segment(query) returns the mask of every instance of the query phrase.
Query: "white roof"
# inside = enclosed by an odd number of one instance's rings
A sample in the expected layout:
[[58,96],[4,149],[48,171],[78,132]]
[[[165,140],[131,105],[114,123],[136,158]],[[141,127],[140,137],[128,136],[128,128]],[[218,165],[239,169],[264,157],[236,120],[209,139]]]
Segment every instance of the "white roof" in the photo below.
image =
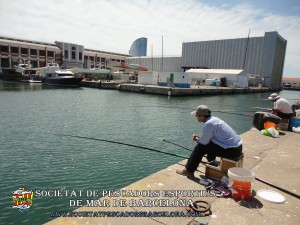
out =
[[95,68],[91,69],[77,68],[72,68],[68,70],[72,71],[74,73],[81,73],[96,74],[109,74],[110,72],[110,70],[102,69]]
[[240,74],[244,71],[243,70],[227,69],[190,69],[185,72],[190,73],[198,73],[215,74],[236,74],[234,75]]

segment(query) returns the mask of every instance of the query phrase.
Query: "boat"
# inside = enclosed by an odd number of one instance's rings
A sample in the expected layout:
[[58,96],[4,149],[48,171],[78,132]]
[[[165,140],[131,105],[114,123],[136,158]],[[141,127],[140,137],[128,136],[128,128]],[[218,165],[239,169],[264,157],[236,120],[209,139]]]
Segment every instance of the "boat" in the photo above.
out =
[[21,82],[28,83],[40,83],[42,82],[42,78],[40,74],[38,74],[36,69],[25,69],[22,74],[22,77]]
[[107,61],[107,68],[109,68],[114,71],[124,71],[124,73],[143,71],[147,71],[149,70],[145,67],[141,66],[138,64],[130,64],[123,62],[111,61]]
[[25,78],[21,80],[21,82],[28,83],[42,83],[42,79],[41,75],[37,74],[29,74],[29,75],[25,77]]
[[34,74],[36,73],[34,67],[33,69],[29,61],[25,62],[25,60],[23,60],[19,59],[19,63],[18,64],[13,66],[13,68],[6,68],[2,70],[2,73],[1,78],[8,81],[16,81],[29,80],[29,76],[30,74]]
[[74,68],[68,69],[68,70],[73,72],[76,75],[74,76],[78,75],[83,77],[85,81],[100,80],[110,80],[112,76],[110,70],[98,68],[89,68],[91,69],[81,68],[76,67]]
[[67,69],[61,69],[57,63],[47,63],[47,66],[42,68],[38,68],[38,71],[41,71],[42,79],[42,84],[49,85],[59,86],[70,87],[79,87],[80,82],[82,81],[83,77],[79,76],[75,76],[73,72]]
[[293,86],[289,83],[285,83],[282,85],[283,89],[288,89],[292,87]]
[[19,64],[14,66],[14,68],[16,72],[21,74],[24,75],[25,75],[26,71],[27,70],[32,68],[31,63],[30,65],[30,61],[25,62],[25,60],[21,61],[23,60],[19,59]]

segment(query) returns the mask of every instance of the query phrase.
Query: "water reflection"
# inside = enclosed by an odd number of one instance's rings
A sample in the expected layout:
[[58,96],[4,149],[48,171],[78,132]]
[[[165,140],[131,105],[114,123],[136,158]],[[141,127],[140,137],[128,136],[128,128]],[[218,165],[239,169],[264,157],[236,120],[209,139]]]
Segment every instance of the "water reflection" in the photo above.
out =
[[0,80],[0,91],[35,91],[42,90],[42,84],[40,83],[22,83],[18,82],[4,81]]
[[41,83],[25,83],[20,82],[6,81],[0,80],[0,92],[3,91],[11,91],[16,92],[21,91],[19,92],[26,91],[39,91],[43,90],[60,89],[77,89],[81,90],[84,88],[78,87],[68,87],[58,86],[44,85]]

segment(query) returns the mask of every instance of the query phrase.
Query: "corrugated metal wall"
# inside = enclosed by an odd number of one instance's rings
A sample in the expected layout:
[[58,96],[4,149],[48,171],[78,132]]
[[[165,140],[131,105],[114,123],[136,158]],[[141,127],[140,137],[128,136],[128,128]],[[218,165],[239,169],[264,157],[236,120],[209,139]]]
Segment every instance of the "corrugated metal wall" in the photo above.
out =
[[244,73],[247,74],[259,75],[265,79],[265,85],[271,87],[278,88],[281,86],[281,82],[283,70],[286,47],[286,41],[276,32],[266,32],[264,37],[258,37],[234,39],[210,41],[198,42],[183,43],[182,60],[183,66],[188,67],[206,67],[216,69],[244,69]]
[[154,71],[173,72],[181,72],[184,70],[181,68],[182,64],[182,57],[134,57],[129,57],[131,58],[126,58],[125,62],[131,64],[138,64],[145,67],[150,71]]
[[272,76],[273,77],[271,86],[274,87],[281,86],[282,80],[283,70],[285,57],[286,45],[287,43],[279,38],[277,36],[276,42],[275,55],[273,67]]
[[[260,73],[259,69],[261,64],[263,47],[263,37],[258,38],[246,38],[225,40],[209,41],[201,42],[183,43],[183,51],[182,58],[183,66],[190,67],[204,67],[216,69],[243,69],[243,67],[247,73],[256,74]],[[245,53],[247,48],[247,54]],[[244,63],[245,61],[245,68],[244,67]]]

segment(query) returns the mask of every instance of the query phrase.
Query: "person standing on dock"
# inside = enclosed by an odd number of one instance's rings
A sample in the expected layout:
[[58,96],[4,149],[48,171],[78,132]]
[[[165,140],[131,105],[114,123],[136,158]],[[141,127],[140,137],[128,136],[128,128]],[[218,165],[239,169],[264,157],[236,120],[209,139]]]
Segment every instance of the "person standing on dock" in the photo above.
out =
[[194,149],[189,158],[183,170],[176,170],[176,173],[180,174],[185,176],[194,177],[194,173],[205,155],[207,155],[207,160],[210,161],[214,160],[216,156],[226,158],[232,158],[239,157],[242,153],[242,140],[236,132],[225,122],[217,117],[211,115],[211,111],[208,107],[204,105],[200,105],[191,114],[197,118],[198,122],[205,123],[202,132],[202,136],[194,135],[192,139],[197,142],[197,144]]
[[274,105],[273,109],[269,109],[269,111],[283,119],[288,119],[292,117],[293,117],[294,113],[292,109],[292,107],[289,102],[285,99],[281,97],[276,93],[272,93],[268,98],[270,100],[274,103]]

